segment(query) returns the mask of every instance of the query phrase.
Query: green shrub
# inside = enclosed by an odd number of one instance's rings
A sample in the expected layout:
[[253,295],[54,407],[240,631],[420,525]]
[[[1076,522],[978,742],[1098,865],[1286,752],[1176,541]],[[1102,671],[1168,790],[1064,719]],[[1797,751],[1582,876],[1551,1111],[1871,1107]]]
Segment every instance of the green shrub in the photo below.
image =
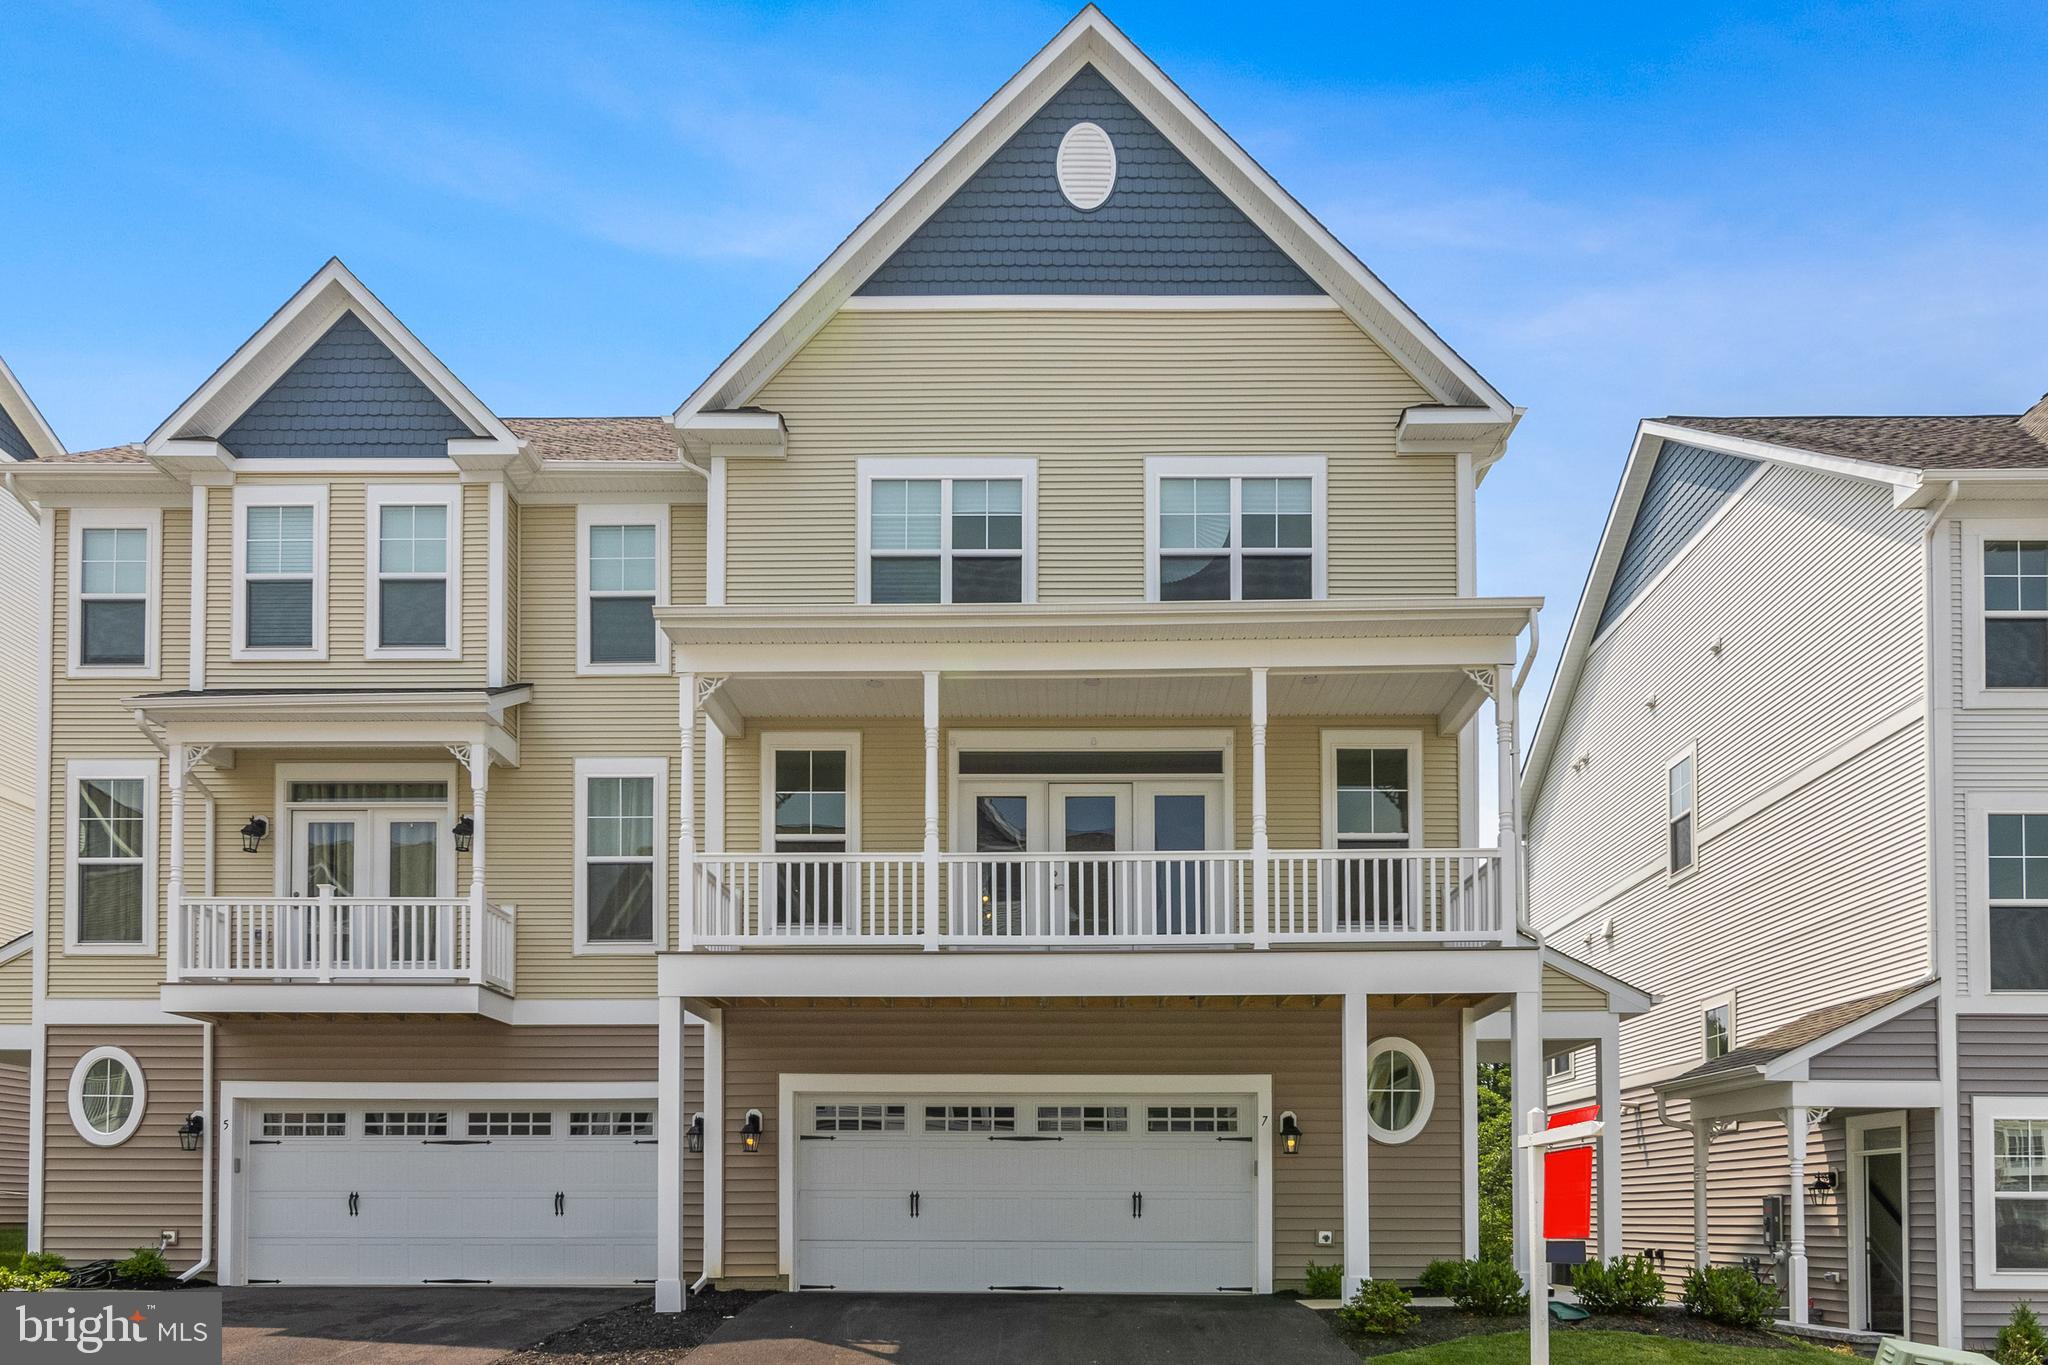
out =
[[1604,1265],[1594,1262],[1574,1267],[1572,1274],[1572,1283],[1582,1307],[1593,1314],[1638,1314],[1648,1312],[1662,1302],[1664,1291],[1663,1280],[1647,1256],[1614,1258]]
[[2043,1365],[2048,1362],[2048,1338],[2030,1305],[2024,1301],[2016,1306],[2007,1325],[1999,1329],[1992,1357],[2001,1365]]
[[1326,1266],[1309,1261],[1305,1271],[1305,1296],[1312,1299],[1336,1299],[1342,1297],[1343,1269],[1341,1264]]
[[69,1269],[64,1257],[54,1253],[44,1252],[24,1253],[19,1260],[17,1267],[21,1271],[35,1273],[63,1272]]
[[44,1270],[10,1269],[0,1266],[0,1291],[14,1290],[39,1291],[61,1288],[69,1282],[69,1274],[62,1270]]
[[115,1275],[119,1280],[140,1282],[170,1278],[170,1266],[160,1250],[149,1247],[134,1248],[132,1255],[115,1266]]
[[1708,1267],[1691,1270],[1684,1282],[1682,1300],[1687,1312],[1724,1326],[1763,1331],[1771,1327],[1779,1306],[1779,1295],[1775,1286],[1762,1283],[1748,1271],[1735,1267]]
[[1409,1293],[1391,1281],[1369,1280],[1362,1282],[1350,1301],[1337,1310],[1337,1317],[1348,1329],[1372,1335],[1398,1335],[1412,1329],[1419,1317],[1413,1310]]
[[1461,1280],[1451,1295],[1454,1305],[1464,1311],[1493,1316],[1523,1314],[1529,1310],[1529,1300],[1520,1275],[1513,1266],[1495,1261],[1482,1260],[1467,1263]]
[[1466,1277],[1469,1266],[1474,1263],[1459,1260],[1436,1260],[1429,1263],[1418,1279],[1418,1288],[1423,1295],[1431,1297],[1455,1298]]

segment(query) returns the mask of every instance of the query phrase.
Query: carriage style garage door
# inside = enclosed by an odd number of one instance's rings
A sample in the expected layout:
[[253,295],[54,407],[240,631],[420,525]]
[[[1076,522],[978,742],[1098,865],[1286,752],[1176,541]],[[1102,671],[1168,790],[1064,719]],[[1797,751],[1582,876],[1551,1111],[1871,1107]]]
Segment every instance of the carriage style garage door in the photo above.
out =
[[796,1098],[795,1281],[799,1288],[886,1291],[1061,1290],[1103,1292],[1248,1292],[1254,1285],[1257,1109],[1251,1096],[801,1095]]
[[243,1275],[252,1283],[379,1284],[462,1282],[549,1284],[625,1284],[651,1281],[655,1272],[655,1105],[649,1100],[572,1104],[494,1099],[488,1102],[375,1104],[244,1102],[238,1220],[244,1231]]

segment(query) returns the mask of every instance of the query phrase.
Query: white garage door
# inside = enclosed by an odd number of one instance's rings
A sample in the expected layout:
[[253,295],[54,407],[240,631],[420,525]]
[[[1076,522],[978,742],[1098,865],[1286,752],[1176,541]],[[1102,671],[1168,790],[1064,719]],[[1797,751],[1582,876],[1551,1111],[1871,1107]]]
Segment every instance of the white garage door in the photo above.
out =
[[979,1292],[998,1290],[1204,1293],[1253,1289],[1256,1201],[1256,1110],[1250,1096],[1121,1097],[1057,1096],[797,1096],[795,1279],[799,1287],[845,1290]]
[[619,1284],[651,1281],[655,1272],[655,1133],[652,1101],[624,1101],[602,1106],[495,1101],[480,1103],[336,1104],[245,1104],[240,1197],[246,1277],[251,1283],[360,1284],[448,1283]]

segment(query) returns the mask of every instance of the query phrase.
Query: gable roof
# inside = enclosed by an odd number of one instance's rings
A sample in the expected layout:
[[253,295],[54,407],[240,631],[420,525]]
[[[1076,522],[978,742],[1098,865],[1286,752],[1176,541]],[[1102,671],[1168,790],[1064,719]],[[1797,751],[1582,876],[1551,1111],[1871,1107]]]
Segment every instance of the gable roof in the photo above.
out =
[[272,387],[332,331],[345,315],[352,314],[366,333],[400,362],[411,378],[467,428],[461,439],[477,439],[512,453],[517,440],[501,421],[357,279],[338,258],[332,258],[153,432],[143,445],[147,455],[158,456],[175,440],[218,441],[270,393]]
[[1670,417],[1663,420],[1674,426],[1912,470],[2048,469],[2048,422],[2029,420],[2048,416],[2048,398],[2029,413],[2004,415],[1906,416]]
[[1895,1015],[1934,998],[1938,991],[1937,982],[1922,981],[1823,1007],[1775,1028],[1743,1045],[1658,1085],[1659,1090],[1683,1090],[1747,1075],[1768,1077],[1773,1068],[1803,1054],[1824,1051]]
[[1508,429],[1518,416],[1505,399],[1315,219],[1092,5],[1087,6],[890,194],[678,408],[671,420],[681,428],[700,414],[744,406],[788,359],[1021,128],[1082,70],[1090,66],[1126,101],[1371,337],[1384,347],[1445,408],[1471,410],[1490,425]]
[[64,454],[63,446],[4,360],[0,357],[0,461],[23,461],[56,458]]

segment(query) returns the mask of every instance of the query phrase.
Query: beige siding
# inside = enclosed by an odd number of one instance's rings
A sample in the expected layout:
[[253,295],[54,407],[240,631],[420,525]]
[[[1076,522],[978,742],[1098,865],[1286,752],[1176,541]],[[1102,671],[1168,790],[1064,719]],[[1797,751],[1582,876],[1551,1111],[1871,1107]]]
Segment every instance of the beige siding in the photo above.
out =
[[0,879],[0,943],[31,929],[34,920],[32,879],[25,870],[33,866],[36,835],[40,701],[37,672],[42,666],[41,616],[31,607],[45,578],[39,525],[13,498],[0,499],[0,574],[4,572],[15,606],[0,615],[0,677],[10,685],[0,709],[0,866],[16,871]]
[[23,952],[12,960],[0,965],[0,1024],[27,1024],[32,1019],[33,952]]
[[[373,484],[417,482],[422,488],[445,489],[448,480],[393,477],[372,479],[249,478],[249,485],[324,484],[328,490],[327,537],[327,662],[233,662],[233,541],[235,522],[231,490],[219,489],[210,494],[208,511],[207,682],[209,688],[264,687],[481,685],[486,677],[488,617],[488,488],[482,483],[463,485],[460,569],[460,660],[370,660],[364,658],[367,592],[367,489]],[[172,620],[182,638],[187,599],[180,594]]]
[[1543,975],[1543,1008],[1547,1011],[1606,1011],[1607,999],[1603,992],[1553,967],[1545,967]]
[[[872,1009],[732,1007],[725,1012],[728,1140],[725,1270],[732,1278],[773,1278],[778,1265],[777,1145],[789,1130],[777,1107],[781,1073],[1128,1074],[1272,1074],[1274,1111],[1294,1109],[1307,1138],[1299,1155],[1275,1158],[1275,1283],[1298,1283],[1308,1260],[1331,1263],[1340,1253],[1316,1245],[1317,1230],[1333,1231],[1341,1248],[1341,1080],[1338,1068],[1338,1012],[1334,1007],[1209,1009],[1164,1008],[1134,1002],[1124,1007],[1031,1009],[914,1007]],[[1376,1036],[1404,1036],[1426,1050],[1436,1075],[1436,1108],[1423,1133],[1407,1144],[1371,1149],[1374,1272],[1381,1277],[1411,1279],[1432,1259],[1462,1254],[1459,1015],[1455,1009],[1373,1010],[1370,1027]],[[767,1135],[758,1154],[738,1151],[737,1129],[748,1108],[762,1109]]]
[[[47,922],[50,950],[49,992],[52,996],[153,997],[163,976],[159,956],[65,956],[65,766],[70,759],[134,759],[158,764],[158,811],[168,816],[162,757],[120,703],[136,693],[184,687],[187,670],[186,606],[190,579],[190,515],[182,509],[165,509],[163,517],[160,615],[169,626],[161,640],[160,678],[65,678],[70,649],[67,596],[70,583],[68,511],[56,511],[56,559],[51,585],[54,607],[54,645],[49,663],[52,688],[52,766],[49,778],[49,865],[52,870]],[[158,943],[164,942],[161,917],[168,863],[167,819],[158,820],[157,893]]]
[[857,567],[855,460],[866,456],[1033,457],[1039,461],[1039,599],[1143,598],[1144,458],[1156,455],[1320,454],[1329,459],[1329,594],[1332,597],[1456,592],[1455,466],[1452,456],[1396,456],[1393,437],[1403,408],[1431,401],[1385,352],[1336,311],[1058,311],[1041,312],[844,312],[833,318],[753,400],[784,415],[791,435],[787,460],[728,462],[728,601],[734,604],[853,602]]
[[0,1062],[0,1227],[25,1225],[27,1216],[28,1145],[31,1117],[29,1111],[30,1098],[29,1073],[25,1065]]

